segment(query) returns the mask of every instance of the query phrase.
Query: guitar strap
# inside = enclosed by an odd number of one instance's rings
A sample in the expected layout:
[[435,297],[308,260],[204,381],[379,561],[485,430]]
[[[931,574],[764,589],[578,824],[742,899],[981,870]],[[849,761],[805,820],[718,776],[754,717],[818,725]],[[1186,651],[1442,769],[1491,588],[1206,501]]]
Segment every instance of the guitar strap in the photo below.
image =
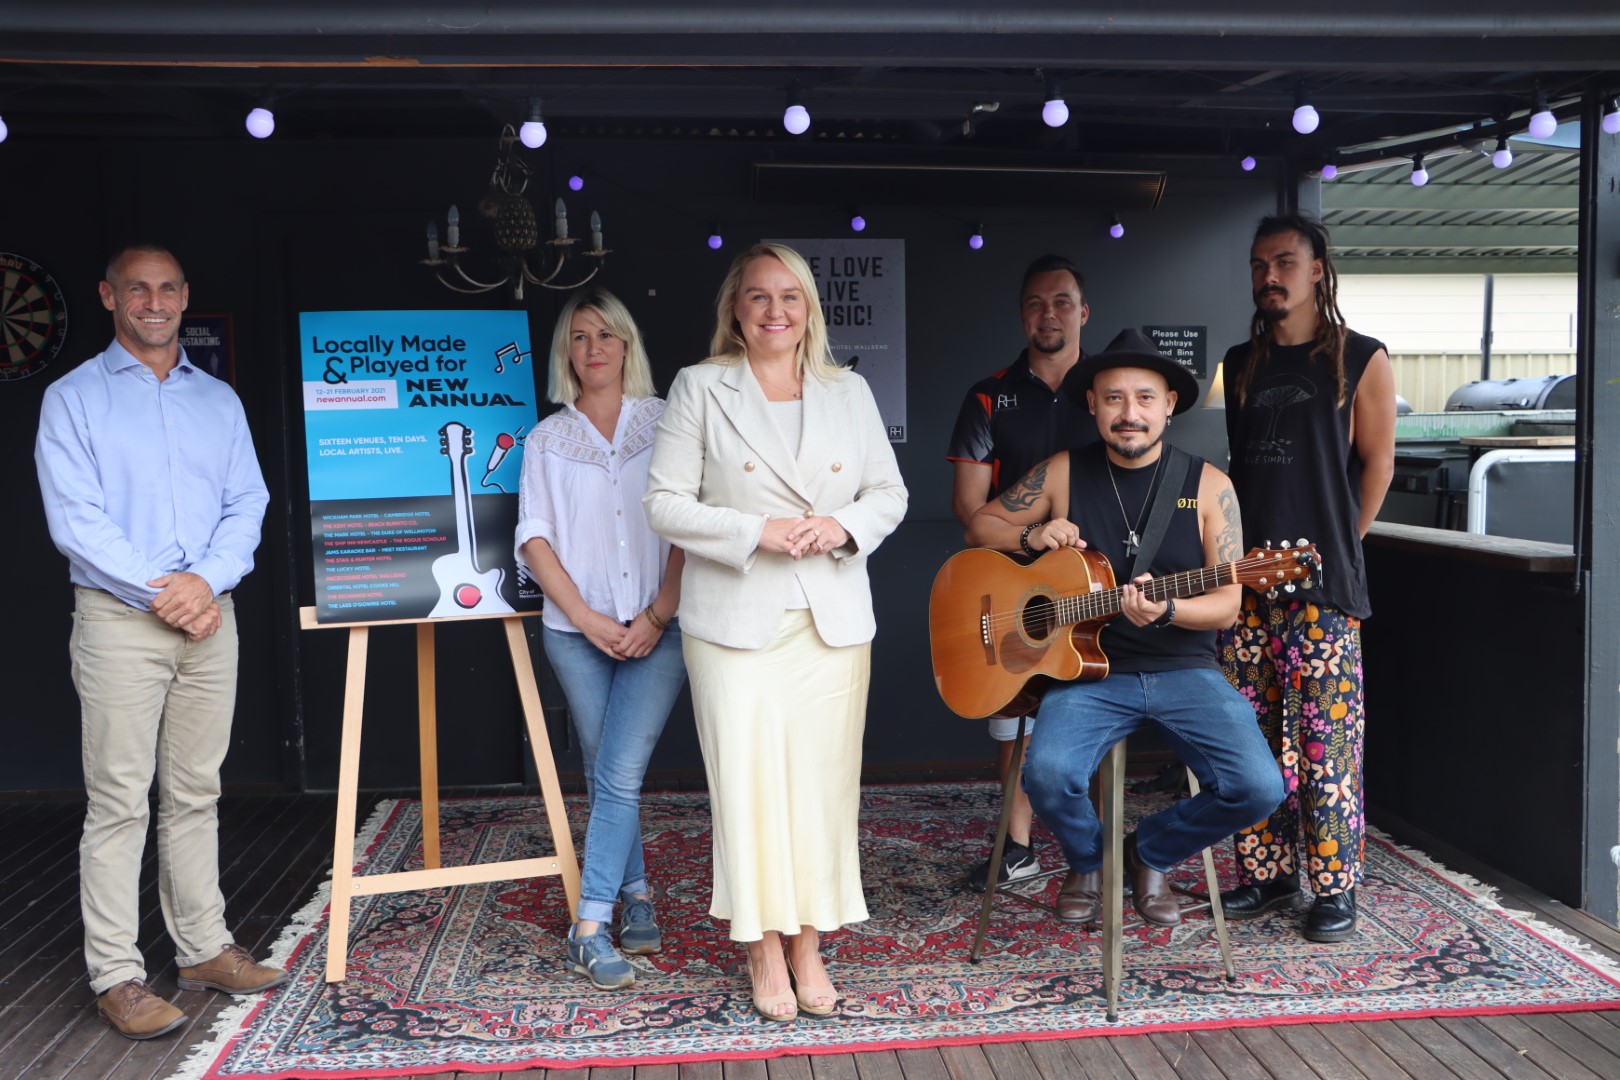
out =
[[1165,444],[1166,459],[1164,463],[1163,477],[1142,537],[1138,552],[1123,582],[1130,581],[1149,568],[1166,534],[1181,491],[1191,469],[1200,460],[1173,445]]

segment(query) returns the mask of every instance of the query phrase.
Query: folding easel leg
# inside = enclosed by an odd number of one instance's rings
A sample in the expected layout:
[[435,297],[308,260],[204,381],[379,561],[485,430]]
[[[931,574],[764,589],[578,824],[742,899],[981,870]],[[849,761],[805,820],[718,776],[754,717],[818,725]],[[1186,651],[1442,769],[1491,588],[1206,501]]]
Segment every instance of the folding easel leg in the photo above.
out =
[[1018,782],[1026,734],[1027,716],[1020,716],[1019,729],[1014,742],[1010,767],[1004,780],[998,829],[987,869],[986,888],[982,899],[976,932],[970,955],[971,962],[977,963],[980,959],[984,940],[990,919],[1013,808],[1015,786]]
[[1103,857],[1103,958],[1107,1020],[1117,1021],[1119,988],[1122,974],[1123,878],[1123,786],[1127,743],[1122,739],[1108,751],[1101,772],[1102,785],[1104,850]]
[[[1211,848],[1205,848],[1202,853],[1212,918],[1222,956],[1227,982],[1236,981],[1235,967],[1229,941],[1223,907],[1221,906],[1219,885]],[[1186,771],[1190,794],[1195,796],[1201,791],[1198,779],[1189,767]]]
[[419,754],[421,781],[421,818],[423,837],[423,867],[436,870],[441,865],[440,836],[439,789],[437,766],[436,709],[436,676],[434,626],[431,622],[417,623],[416,644],[417,682],[419,713]]
[[328,983],[343,981],[346,975],[356,831],[358,774],[369,628],[359,626],[350,628],[342,726],[329,924],[325,978]]
[[580,873],[544,720],[542,704],[521,619],[513,617],[503,619],[537,776],[565,891],[569,921],[575,917],[580,901]]

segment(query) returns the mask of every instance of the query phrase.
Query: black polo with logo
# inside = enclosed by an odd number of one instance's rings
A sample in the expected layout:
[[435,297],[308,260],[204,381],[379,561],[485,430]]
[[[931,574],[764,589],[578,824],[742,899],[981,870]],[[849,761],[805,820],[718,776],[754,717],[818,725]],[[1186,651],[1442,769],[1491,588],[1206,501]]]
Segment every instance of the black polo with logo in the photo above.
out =
[[960,410],[947,453],[948,460],[989,464],[992,469],[992,499],[1014,485],[1035,465],[1060,450],[1073,449],[1100,441],[1094,416],[1090,413],[1083,390],[1073,390],[1071,382],[1077,363],[1056,393],[1030,371],[1026,349],[1012,365],[977,383],[968,392]]

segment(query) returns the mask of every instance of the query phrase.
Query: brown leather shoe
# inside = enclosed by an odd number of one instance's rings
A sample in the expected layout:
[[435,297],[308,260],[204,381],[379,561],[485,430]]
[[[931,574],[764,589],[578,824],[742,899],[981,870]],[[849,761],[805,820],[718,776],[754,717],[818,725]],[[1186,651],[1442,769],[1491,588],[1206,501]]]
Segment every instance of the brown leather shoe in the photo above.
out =
[[229,944],[217,957],[198,965],[179,968],[177,982],[182,989],[191,990],[211,989],[235,995],[256,993],[282,984],[288,980],[288,974],[275,966],[257,964],[249,952],[238,944]]
[[126,1038],[137,1040],[149,1039],[170,1033],[184,1024],[186,1018],[183,1012],[155,994],[139,979],[131,979],[116,984],[98,996],[97,1007],[100,1018]]
[[1180,905],[1169,887],[1164,873],[1152,869],[1141,863],[1136,855],[1135,834],[1125,840],[1125,855],[1126,869],[1134,886],[1133,902],[1137,911],[1143,919],[1156,925],[1167,926],[1179,925],[1180,919]]
[[1096,921],[1101,909],[1101,874],[1099,869],[1085,872],[1071,869],[1060,890],[1056,904],[1056,911],[1059,919],[1068,922],[1091,923]]

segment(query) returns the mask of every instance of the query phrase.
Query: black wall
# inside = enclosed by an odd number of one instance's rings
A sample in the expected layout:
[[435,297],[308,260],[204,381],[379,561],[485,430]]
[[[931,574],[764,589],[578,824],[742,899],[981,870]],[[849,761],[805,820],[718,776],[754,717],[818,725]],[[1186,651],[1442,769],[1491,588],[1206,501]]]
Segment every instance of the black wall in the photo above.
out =
[[[458,202],[467,243],[488,253],[493,241],[474,210],[493,163],[494,142],[338,144],[295,143],[278,138],[262,144],[56,147],[25,160],[16,139],[0,149],[0,247],[43,262],[66,287],[73,328],[61,359],[40,376],[0,386],[0,435],[12,466],[0,482],[13,533],[14,602],[3,660],[9,753],[0,758],[0,790],[76,788],[79,784],[77,706],[66,664],[71,602],[66,566],[46,535],[31,458],[40,400],[47,383],[104,347],[112,333],[95,291],[108,250],[130,239],[158,239],[182,257],[192,288],[192,310],[233,315],[237,380],[273,499],[255,569],[237,593],[242,640],[241,691],[227,783],[330,789],[335,783],[346,633],[297,630],[296,608],[312,599],[295,323],[299,310],[511,306],[504,294],[462,298],[434,284],[422,266],[424,223]],[[951,512],[946,440],[968,383],[1010,362],[1023,343],[1017,313],[1018,278],[1028,259],[1050,249],[1070,255],[1087,271],[1092,317],[1084,343],[1097,349],[1125,325],[1190,324],[1210,327],[1210,364],[1243,333],[1250,304],[1244,269],[1252,223],[1275,206],[1275,177],[1238,173],[1227,163],[1159,162],[1170,174],[1161,206],[1126,217],[1127,237],[1115,242],[1105,232],[1112,206],[1026,206],[1012,188],[1000,205],[949,207],[862,205],[871,237],[906,239],[909,444],[896,447],[913,499],[907,521],[873,558],[879,621],[866,758],[873,773],[990,757],[980,725],[956,719],[936,700],[928,659],[925,600],[934,571],[961,543]],[[567,195],[577,236],[592,208],[602,212],[608,246],[617,249],[599,281],[620,294],[644,327],[659,384],[706,353],[718,281],[738,248],[759,237],[847,235],[848,206],[765,206],[752,202],[750,164],[784,152],[722,140],[573,142],[558,137],[538,154],[533,200],[543,218],[554,195]],[[446,784],[508,783],[523,779],[521,728],[501,630],[492,623],[440,629],[441,777]],[[409,784],[416,772],[412,630],[378,627],[373,633],[362,780],[367,785]],[[700,763],[685,701],[673,716],[654,769],[695,771]],[[530,296],[532,342],[544,354],[559,296]],[[878,149],[809,147],[791,151],[803,160],[872,161]],[[1221,446],[1218,423],[1178,421],[1181,441]],[[973,221],[985,222],[987,245],[974,253],[963,242]],[[711,253],[703,242],[715,222],[727,236],[724,251]],[[575,195],[561,181],[577,170],[588,185]],[[578,762],[555,731],[564,769]],[[544,363],[539,363],[536,401],[543,401]]]

